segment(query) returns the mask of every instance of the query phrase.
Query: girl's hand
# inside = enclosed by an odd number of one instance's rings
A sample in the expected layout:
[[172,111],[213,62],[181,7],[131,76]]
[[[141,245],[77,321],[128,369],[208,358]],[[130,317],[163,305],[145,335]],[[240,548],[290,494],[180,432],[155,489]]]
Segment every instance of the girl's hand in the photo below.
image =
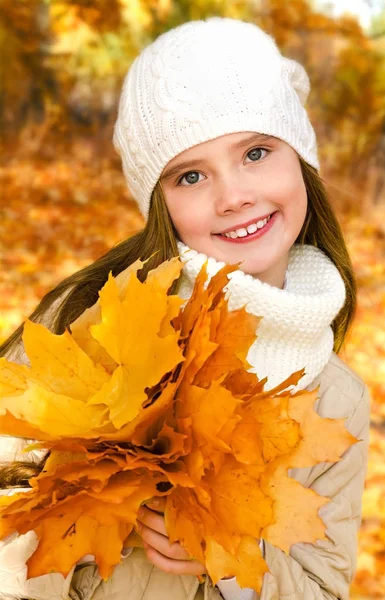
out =
[[149,502],[139,510],[137,521],[138,525],[137,530],[143,541],[143,544],[148,560],[161,570],[167,573],[182,575],[194,575],[198,576],[207,572],[205,566],[197,561],[190,559],[187,553],[179,542],[170,544],[165,525],[164,513],[166,498],[158,498]]

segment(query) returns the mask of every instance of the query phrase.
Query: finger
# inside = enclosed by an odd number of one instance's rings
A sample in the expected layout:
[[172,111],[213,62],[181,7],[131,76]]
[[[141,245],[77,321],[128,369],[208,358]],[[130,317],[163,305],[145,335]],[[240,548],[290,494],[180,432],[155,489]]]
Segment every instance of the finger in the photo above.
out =
[[159,552],[154,547],[149,547],[145,549],[147,559],[164,572],[181,575],[201,575],[207,573],[205,566],[197,561],[193,560],[175,560],[171,559]]
[[143,524],[157,532],[165,536],[168,536],[166,529],[164,516],[158,513],[143,506],[138,512],[137,520],[138,524],[142,523]]
[[163,555],[171,559],[178,560],[189,560],[189,555],[178,541],[171,544],[170,545],[169,538],[143,525],[139,529],[139,533],[143,541],[150,546]]

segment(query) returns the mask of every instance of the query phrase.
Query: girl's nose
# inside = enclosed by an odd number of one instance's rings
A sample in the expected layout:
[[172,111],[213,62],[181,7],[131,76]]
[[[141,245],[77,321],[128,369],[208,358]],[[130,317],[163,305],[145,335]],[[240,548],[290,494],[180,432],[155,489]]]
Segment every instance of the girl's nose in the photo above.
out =
[[215,192],[215,206],[218,214],[228,214],[232,212],[237,212],[254,205],[256,200],[256,190],[247,185],[245,181],[238,177],[228,178],[217,183],[217,188]]

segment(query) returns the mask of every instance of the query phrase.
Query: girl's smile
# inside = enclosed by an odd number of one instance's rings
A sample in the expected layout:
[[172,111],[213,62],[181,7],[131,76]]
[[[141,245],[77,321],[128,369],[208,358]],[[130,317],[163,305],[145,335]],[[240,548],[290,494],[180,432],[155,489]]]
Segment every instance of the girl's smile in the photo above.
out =
[[272,226],[275,218],[276,213],[274,213],[257,218],[250,222],[244,223],[229,230],[224,231],[217,234],[224,238],[224,241],[232,243],[247,243],[264,235]]
[[242,270],[273,286],[282,287],[288,262],[288,253],[298,236],[305,220],[307,208],[307,194],[297,153],[288,144],[276,138],[251,132],[243,132],[225,135],[197,145],[181,153],[168,163],[160,177],[168,209],[181,241],[193,249],[226,263],[239,263]]

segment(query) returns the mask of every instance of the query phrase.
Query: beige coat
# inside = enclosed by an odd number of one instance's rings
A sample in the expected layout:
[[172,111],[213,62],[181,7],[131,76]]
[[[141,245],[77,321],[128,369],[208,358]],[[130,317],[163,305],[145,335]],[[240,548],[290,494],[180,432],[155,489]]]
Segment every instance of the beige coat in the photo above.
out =
[[[320,541],[315,544],[297,544],[292,547],[289,556],[266,542],[266,558],[270,572],[265,574],[260,599],[265,600],[349,600],[349,585],[356,569],[357,533],[361,519],[361,502],[367,463],[369,428],[369,399],[367,389],[358,376],[334,354],[325,368],[309,389],[320,384],[320,397],[316,404],[317,411],[322,417],[345,418],[348,430],[361,441],[350,448],[340,462],[334,464],[323,463],[311,468],[292,470],[292,476],[304,485],[313,489],[320,494],[331,498],[331,502],[321,509],[320,513],[327,527],[326,532],[330,541]],[[64,579],[59,573],[25,581],[25,560],[37,545],[32,532],[15,540],[0,543],[0,599],[29,598],[36,600],[211,600],[222,598],[217,590],[206,577],[205,584],[200,584],[195,576],[176,576],[162,572],[150,563],[141,549],[136,549],[116,567],[111,578],[106,583],[101,579],[94,563],[81,564]],[[15,544],[20,544],[17,551]]]

